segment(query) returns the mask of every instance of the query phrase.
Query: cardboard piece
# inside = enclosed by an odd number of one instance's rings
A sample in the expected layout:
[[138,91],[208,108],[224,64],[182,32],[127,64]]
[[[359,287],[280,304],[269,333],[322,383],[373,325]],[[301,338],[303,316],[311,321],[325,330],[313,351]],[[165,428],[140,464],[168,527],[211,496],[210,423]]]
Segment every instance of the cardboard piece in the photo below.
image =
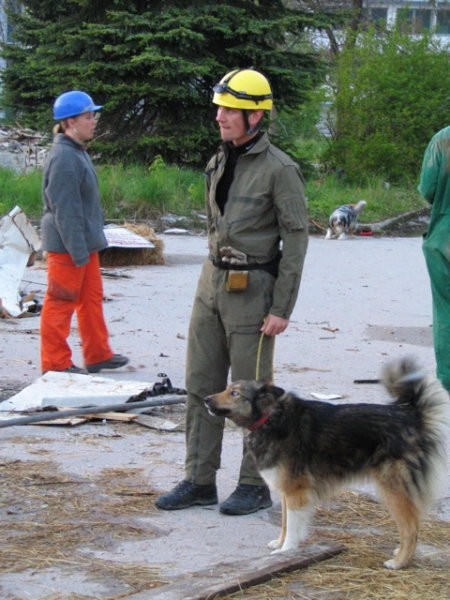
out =
[[107,239],[109,248],[114,248],[145,249],[143,248],[152,249],[156,246],[150,241],[124,227],[110,224],[104,227],[104,232]]

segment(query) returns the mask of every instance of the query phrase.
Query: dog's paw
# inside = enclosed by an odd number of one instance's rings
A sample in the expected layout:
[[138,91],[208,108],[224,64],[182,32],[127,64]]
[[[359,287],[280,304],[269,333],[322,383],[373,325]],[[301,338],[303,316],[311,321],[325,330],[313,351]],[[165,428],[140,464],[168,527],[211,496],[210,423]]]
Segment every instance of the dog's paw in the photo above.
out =
[[340,240],[344,240],[348,239],[348,237],[346,233],[341,233],[338,237],[337,239]]
[[267,544],[268,548],[275,550],[281,548],[282,544],[279,539],[274,539],[276,540],[272,540]]
[[402,565],[398,563],[395,559],[390,559],[384,563],[384,566],[388,569],[393,570],[397,570],[403,567],[402,566]]

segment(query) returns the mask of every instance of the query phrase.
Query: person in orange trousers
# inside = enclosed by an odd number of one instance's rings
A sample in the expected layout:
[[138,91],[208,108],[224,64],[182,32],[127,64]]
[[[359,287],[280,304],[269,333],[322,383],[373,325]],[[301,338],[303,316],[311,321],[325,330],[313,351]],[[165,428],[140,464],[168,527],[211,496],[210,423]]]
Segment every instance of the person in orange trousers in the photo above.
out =
[[[51,370],[78,373],[96,373],[103,369],[116,369],[128,363],[128,358],[112,351],[109,342],[109,336],[103,312],[103,289],[98,252],[107,247],[107,241],[103,229],[103,217],[96,173],[85,146],[94,136],[98,112],[102,107],[94,104],[92,98],[83,91],[73,90],[62,94],[56,99],[53,108],[54,119],[58,122],[54,129],[54,141],[45,164],[43,178],[44,212],[41,223],[42,246],[48,256],[48,284],[41,314],[41,365],[43,373]],[[72,319],[76,312],[78,329],[80,335],[85,368],[77,367],[72,360],[72,352],[68,342]]]

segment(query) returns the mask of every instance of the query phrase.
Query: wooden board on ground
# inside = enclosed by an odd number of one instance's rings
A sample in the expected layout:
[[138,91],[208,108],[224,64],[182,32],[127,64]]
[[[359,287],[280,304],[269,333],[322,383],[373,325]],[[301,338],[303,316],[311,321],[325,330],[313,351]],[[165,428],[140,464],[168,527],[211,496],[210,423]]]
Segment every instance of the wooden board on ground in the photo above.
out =
[[54,419],[50,421],[42,421],[30,424],[34,425],[45,425],[68,426],[74,426],[82,424],[87,422],[90,420],[86,417],[78,417],[72,416],[74,417],[62,417],[59,419]]
[[181,600],[208,600],[225,596],[246,588],[260,584],[280,575],[304,568],[314,564],[328,559],[342,552],[345,548],[340,545],[313,544],[298,550],[268,555],[228,563],[220,563],[206,569],[190,573],[188,578],[182,578],[166,586],[129,596],[127,600]]
[[120,422],[130,422],[137,419],[138,415],[133,413],[109,412],[90,414],[86,415],[80,414],[79,416],[65,417],[63,416],[64,410],[73,410],[69,408],[62,409],[59,409],[62,415],[61,418],[47,421],[41,421],[31,424],[38,425],[48,425],[71,426],[79,425],[91,421],[104,420]]

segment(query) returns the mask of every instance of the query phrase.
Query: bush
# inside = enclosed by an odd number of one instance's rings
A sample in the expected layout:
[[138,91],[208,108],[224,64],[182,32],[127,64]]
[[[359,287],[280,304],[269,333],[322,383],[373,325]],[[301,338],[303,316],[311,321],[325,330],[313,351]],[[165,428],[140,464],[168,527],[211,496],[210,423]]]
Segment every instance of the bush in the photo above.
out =
[[337,89],[335,100],[336,132],[326,157],[333,168],[343,170],[352,181],[359,181],[373,175],[395,182],[417,177],[424,150],[432,134],[447,125],[448,105],[448,90],[450,86],[450,74],[447,49],[437,46],[427,34],[419,38],[404,34],[397,30],[378,33],[374,29],[360,35],[354,48],[344,50],[338,59],[336,75]]

